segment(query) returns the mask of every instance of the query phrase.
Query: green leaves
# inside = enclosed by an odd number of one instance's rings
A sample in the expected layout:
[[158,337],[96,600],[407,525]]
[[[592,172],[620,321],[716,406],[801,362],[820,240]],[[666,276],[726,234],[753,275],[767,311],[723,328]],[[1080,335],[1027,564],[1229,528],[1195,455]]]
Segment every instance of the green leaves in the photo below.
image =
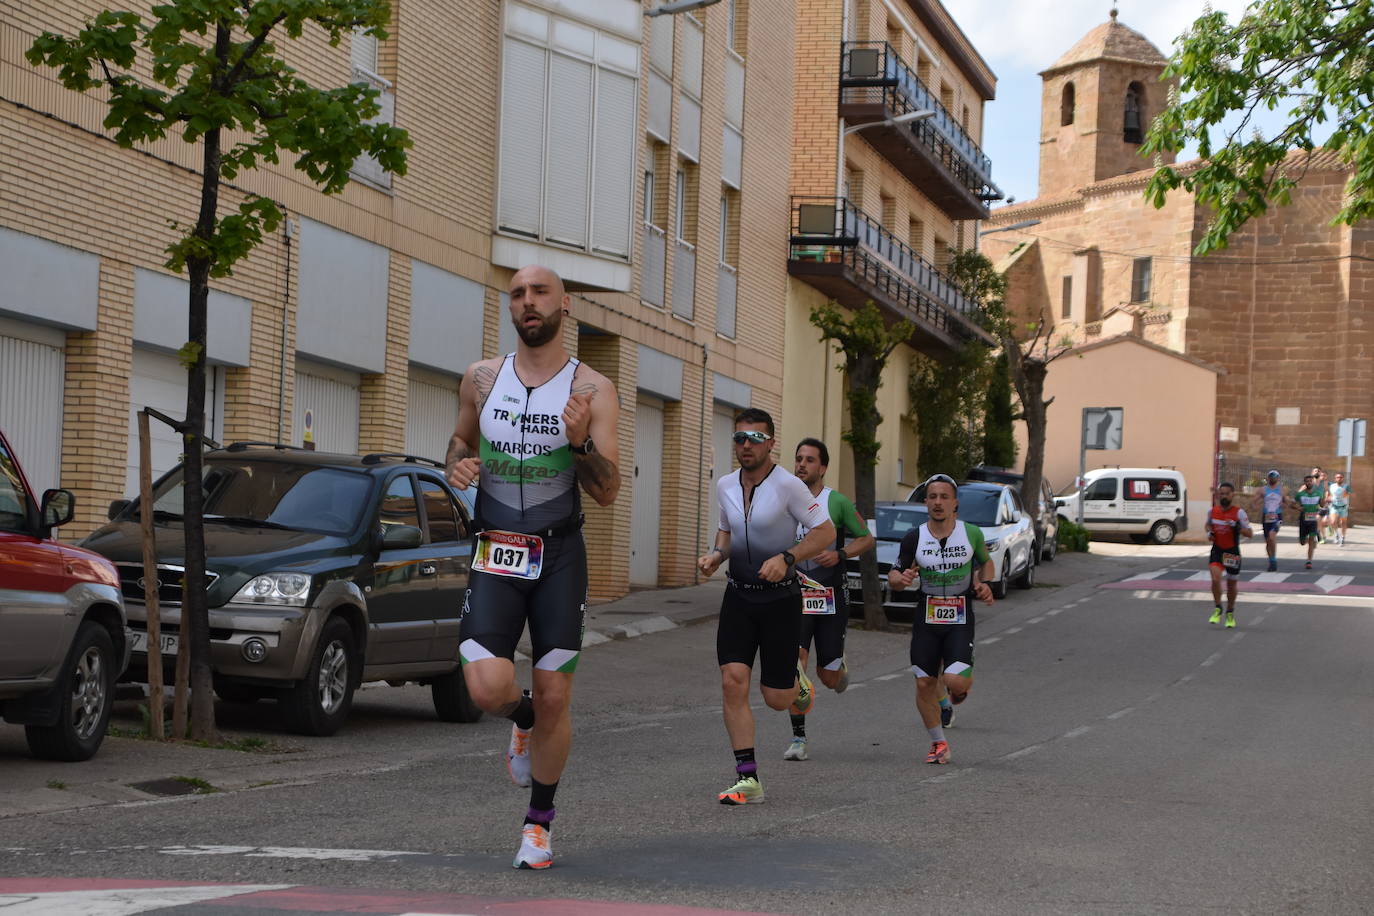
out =
[[[1187,171],[1164,165],[1156,170],[1145,193],[1154,206],[1162,208],[1169,192],[1183,187],[1214,213],[1194,251],[1198,256],[1226,247],[1228,236],[1272,205],[1286,205],[1306,162],[1301,153],[1292,158],[1289,151],[1315,149],[1315,127],[1331,121],[1336,127],[1324,146],[1339,152],[1353,170],[1342,208],[1332,223],[1353,224],[1374,214],[1374,15],[1372,0],[1255,0],[1237,23],[1230,23],[1222,12],[1209,12],[1198,18],[1181,38],[1164,76],[1179,79],[1179,91],[1151,126],[1142,152],[1177,152],[1196,140],[1203,163]],[[1253,115],[1259,110],[1284,111],[1288,121],[1271,137],[1252,132]],[[1216,143],[1212,133],[1237,113],[1241,119]]]
[[[336,47],[358,29],[384,39],[391,6],[384,0],[170,0],[153,7],[147,24],[134,12],[101,12],[72,38],[44,32],[25,53],[31,65],[55,68],[63,85],[78,92],[105,87],[109,95],[104,125],[121,146],[128,147],[178,134],[187,143],[200,143],[213,134],[233,144],[219,154],[218,178],[233,180],[244,170],[279,161],[283,152],[290,154],[294,165],[326,193],[338,193],[348,184],[351,165],[362,155],[372,156],[387,172],[405,174],[408,133],[388,124],[368,123],[380,113],[377,89],[357,83],[317,89],[304,80],[279,56],[272,34],[301,38],[310,26]],[[224,276],[281,222],[281,213],[273,202],[250,196],[231,214],[196,227],[167,249],[169,267],[178,271],[193,263],[208,263],[211,276]]]

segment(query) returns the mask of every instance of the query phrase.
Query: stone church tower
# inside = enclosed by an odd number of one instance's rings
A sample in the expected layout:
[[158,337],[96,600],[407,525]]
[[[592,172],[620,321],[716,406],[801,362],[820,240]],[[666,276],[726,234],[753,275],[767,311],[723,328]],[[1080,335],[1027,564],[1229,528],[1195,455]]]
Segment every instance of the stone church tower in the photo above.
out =
[[[1117,21],[1117,11],[1113,8],[1110,20],[1094,28],[1041,75],[1043,83],[1039,175],[1039,197],[1055,196],[1106,179],[1148,167],[1148,163],[1138,153],[1151,121],[1166,106],[1168,85],[1160,79],[1167,62],[1164,56],[1146,37]],[[1170,153],[1163,161],[1171,164],[1175,159]]]

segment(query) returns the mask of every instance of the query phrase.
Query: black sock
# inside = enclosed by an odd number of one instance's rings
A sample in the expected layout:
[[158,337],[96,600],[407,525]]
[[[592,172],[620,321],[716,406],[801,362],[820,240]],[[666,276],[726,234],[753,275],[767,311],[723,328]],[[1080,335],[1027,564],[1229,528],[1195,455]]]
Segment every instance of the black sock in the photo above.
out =
[[553,819],[554,813],[554,798],[558,784],[557,780],[551,784],[545,784],[532,779],[529,808],[524,823],[537,823],[547,828]]
[[755,749],[751,747],[744,749],[738,749],[734,751],[736,763],[736,771],[738,775],[745,776],[757,776],[757,765],[755,759]]
[[528,730],[532,728],[535,718],[530,691],[522,691],[522,696],[514,708],[506,717],[522,730]]
[[794,737],[802,738],[806,738],[805,725],[805,715],[790,714],[790,718]]

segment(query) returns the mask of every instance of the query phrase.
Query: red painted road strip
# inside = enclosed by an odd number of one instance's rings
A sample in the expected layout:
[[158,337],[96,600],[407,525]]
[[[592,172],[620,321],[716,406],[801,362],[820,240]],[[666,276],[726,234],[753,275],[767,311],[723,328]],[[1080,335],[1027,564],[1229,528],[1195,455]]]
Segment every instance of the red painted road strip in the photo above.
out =
[[[595,916],[599,914],[633,914],[647,916],[768,916],[763,913],[653,904],[567,899],[497,897],[455,894],[400,892],[371,888],[300,886],[282,890],[251,892],[197,903],[197,907],[226,906],[277,910],[326,911],[371,914],[393,914],[411,912],[442,914],[526,914],[535,909],[546,916]],[[15,895],[108,890],[124,891],[145,888],[201,887],[233,888],[234,884],[89,878],[0,878],[0,895]]]
[[[1374,586],[1360,585],[1347,585],[1328,591],[1317,589],[1313,583],[1259,582],[1240,580],[1242,592],[1259,593],[1304,593],[1322,596],[1357,597],[1374,597]],[[1125,580],[1102,584],[1101,588],[1114,589],[1160,591],[1169,590],[1210,592],[1210,582],[1202,581],[1151,579]]]

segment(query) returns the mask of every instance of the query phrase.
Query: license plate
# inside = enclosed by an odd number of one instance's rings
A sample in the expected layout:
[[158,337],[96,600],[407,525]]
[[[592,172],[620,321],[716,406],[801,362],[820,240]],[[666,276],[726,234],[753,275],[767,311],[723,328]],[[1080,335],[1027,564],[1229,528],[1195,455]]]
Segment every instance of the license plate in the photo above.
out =
[[[178,634],[160,634],[159,639],[161,654],[166,655],[177,654],[179,643]],[[141,631],[134,631],[131,649],[135,652],[148,653],[148,633]]]
[[847,589],[857,591],[862,589],[862,577],[858,574],[849,574],[846,579]]

